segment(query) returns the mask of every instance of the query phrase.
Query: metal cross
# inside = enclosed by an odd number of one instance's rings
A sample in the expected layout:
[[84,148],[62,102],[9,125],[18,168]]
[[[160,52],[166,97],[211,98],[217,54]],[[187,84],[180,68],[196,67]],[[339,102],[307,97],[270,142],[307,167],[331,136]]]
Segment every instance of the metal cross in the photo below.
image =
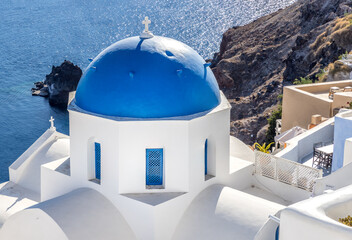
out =
[[148,25],[152,22],[147,18],[149,17],[145,17],[145,18],[142,22],[142,24],[146,25],[145,26],[145,32],[149,32]]
[[49,121],[51,123],[51,127],[49,128],[54,129],[55,129],[54,125],[54,121],[55,119],[53,117],[52,115]]

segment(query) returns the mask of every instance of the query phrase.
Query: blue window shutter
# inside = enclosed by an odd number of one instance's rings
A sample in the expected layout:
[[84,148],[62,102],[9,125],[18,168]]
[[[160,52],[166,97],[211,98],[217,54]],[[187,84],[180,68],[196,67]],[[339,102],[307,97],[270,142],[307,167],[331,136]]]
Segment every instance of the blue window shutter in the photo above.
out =
[[100,143],[95,142],[95,178],[100,180],[101,178],[101,147]]
[[146,149],[146,185],[162,185],[163,183],[163,149]]
[[209,174],[207,172],[208,164],[207,166],[208,162],[208,158],[207,160],[208,152],[208,141],[206,138],[204,149],[204,157],[205,171],[205,175]]

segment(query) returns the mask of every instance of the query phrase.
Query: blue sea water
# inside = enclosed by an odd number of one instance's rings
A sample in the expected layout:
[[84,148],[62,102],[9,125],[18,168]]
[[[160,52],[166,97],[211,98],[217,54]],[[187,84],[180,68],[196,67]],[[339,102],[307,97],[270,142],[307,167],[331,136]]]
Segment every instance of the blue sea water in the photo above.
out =
[[43,80],[46,74],[50,73],[52,65],[58,65],[65,59],[71,60],[83,69],[88,65],[88,58],[94,57],[102,50],[118,40],[131,36],[139,35],[143,28],[141,22],[146,15],[153,21],[149,28],[154,34],[174,38],[191,46],[205,58],[211,58],[214,52],[218,51],[222,33],[232,26],[246,24],[262,16],[292,4],[295,0],[118,0],[0,0],[0,7],[0,146],[0,182],[8,180],[8,166],[20,156],[50,125],[48,121],[51,115],[56,119],[55,124],[58,131],[68,134],[68,112],[50,107],[46,99],[39,97],[32,97],[30,90],[33,86],[33,82]]

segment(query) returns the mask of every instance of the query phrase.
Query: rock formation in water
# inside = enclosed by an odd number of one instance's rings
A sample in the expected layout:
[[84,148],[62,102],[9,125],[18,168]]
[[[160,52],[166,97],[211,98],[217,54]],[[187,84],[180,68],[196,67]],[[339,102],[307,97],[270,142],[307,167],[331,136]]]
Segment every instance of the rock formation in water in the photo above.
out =
[[42,96],[45,97],[49,97],[49,101],[50,105],[62,107],[67,107],[68,101],[69,92],[77,90],[76,89],[79,81],[82,75],[82,70],[76,65],[70,62],[65,60],[60,66],[52,66],[52,70],[50,74],[46,76],[45,82],[38,82],[34,83],[36,87],[32,89],[32,95]]
[[224,33],[219,52],[214,55],[211,67],[218,80],[220,88],[228,98],[232,106],[231,119],[231,134],[251,145],[256,141],[260,142],[264,140],[267,127],[267,119],[272,111],[277,107],[278,97],[282,92],[284,86],[292,83],[296,78],[303,77],[317,78],[316,75],[325,67],[347,51],[352,51],[352,14],[352,0],[299,0],[292,5],[266,16],[262,17],[247,25],[231,28]]

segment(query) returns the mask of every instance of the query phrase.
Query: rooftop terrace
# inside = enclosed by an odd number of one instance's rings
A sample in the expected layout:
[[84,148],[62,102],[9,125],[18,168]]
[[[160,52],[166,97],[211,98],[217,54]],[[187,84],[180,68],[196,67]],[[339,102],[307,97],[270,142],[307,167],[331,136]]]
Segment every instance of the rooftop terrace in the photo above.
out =
[[[311,84],[288,86],[284,88],[282,118],[282,132],[286,131],[296,126],[299,126],[307,130],[311,120],[312,115],[320,114],[323,118],[331,118],[337,113],[340,108],[348,106],[347,102],[352,102],[352,80],[346,80],[342,81],[339,81]],[[335,89],[332,95],[334,97],[329,97],[331,94],[331,89]]]

